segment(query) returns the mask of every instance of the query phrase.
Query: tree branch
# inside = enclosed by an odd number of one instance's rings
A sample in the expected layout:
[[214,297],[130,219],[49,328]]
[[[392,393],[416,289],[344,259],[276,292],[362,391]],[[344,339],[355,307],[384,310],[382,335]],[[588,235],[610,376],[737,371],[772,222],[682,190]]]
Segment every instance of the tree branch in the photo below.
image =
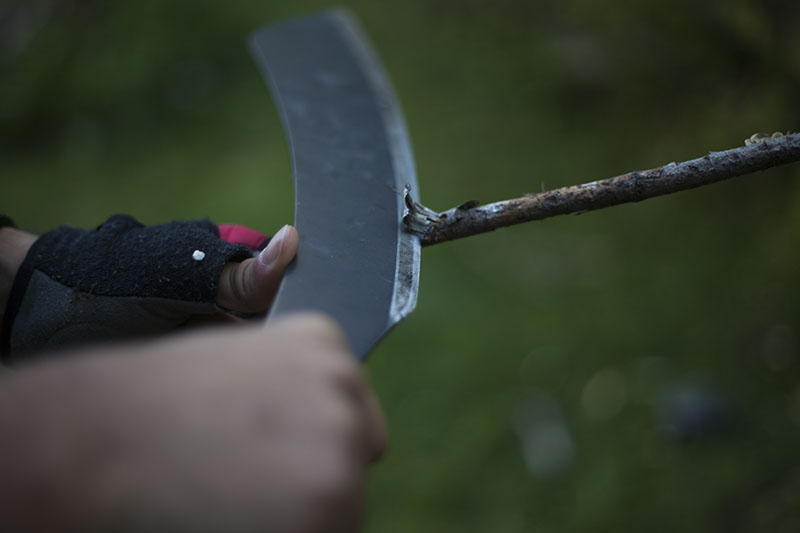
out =
[[584,212],[673,193],[800,160],[800,134],[789,134],[775,138],[764,136],[750,138],[759,142],[721,152],[711,152],[703,157],[679,163],[672,163],[653,169],[629,173],[607,179],[553,190],[480,206],[470,202],[437,214],[414,201],[406,194],[408,212],[404,219],[407,228],[420,235],[423,246],[435,244],[490,231],[503,227],[565,214]]

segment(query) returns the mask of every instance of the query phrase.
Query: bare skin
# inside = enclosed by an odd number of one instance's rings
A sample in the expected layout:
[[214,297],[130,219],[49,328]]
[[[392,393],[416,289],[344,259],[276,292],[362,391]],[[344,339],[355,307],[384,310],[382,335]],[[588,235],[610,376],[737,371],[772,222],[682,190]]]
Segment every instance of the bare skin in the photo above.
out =
[[295,228],[287,225],[278,231],[258,257],[238,263],[230,263],[226,264],[221,275],[217,297],[217,304],[226,309],[245,312],[264,312],[274,298],[286,267],[295,256],[299,245],[299,237]]
[[384,452],[388,438],[376,399],[357,366],[338,327],[322,315],[298,315],[268,326],[221,327],[148,343],[131,344],[112,350],[104,348],[68,357],[53,358],[4,377],[0,391],[0,531],[262,531],[301,532],[354,531],[357,527],[367,466]]
[[1,323],[5,312],[6,305],[15,275],[24,258],[37,236],[12,227],[0,227],[0,321]]

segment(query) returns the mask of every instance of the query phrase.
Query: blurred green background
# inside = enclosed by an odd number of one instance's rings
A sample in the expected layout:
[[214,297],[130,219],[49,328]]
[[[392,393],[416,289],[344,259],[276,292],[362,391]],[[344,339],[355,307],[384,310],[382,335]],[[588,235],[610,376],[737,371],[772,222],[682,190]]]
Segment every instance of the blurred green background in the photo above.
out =
[[[371,476],[366,529],[370,532],[674,532],[800,532],[800,248],[800,166],[794,165],[685,193],[594,213],[548,220],[424,249],[418,310],[380,345],[366,366],[383,403],[393,437],[391,451]],[[423,202],[437,210],[474,198],[486,202],[687,159],[736,146],[755,131],[797,130],[800,124],[800,2],[786,0],[516,1],[411,0],[388,3],[362,0],[350,3],[382,56],[402,101],[415,150]],[[291,170],[277,114],[243,41],[257,26],[331,5],[309,0],[263,2],[46,0],[0,1],[0,209],[28,230],[42,232],[62,222],[90,228],[114,212],[129,212],[148,224],[203,215],[273,231],[292,218]]]

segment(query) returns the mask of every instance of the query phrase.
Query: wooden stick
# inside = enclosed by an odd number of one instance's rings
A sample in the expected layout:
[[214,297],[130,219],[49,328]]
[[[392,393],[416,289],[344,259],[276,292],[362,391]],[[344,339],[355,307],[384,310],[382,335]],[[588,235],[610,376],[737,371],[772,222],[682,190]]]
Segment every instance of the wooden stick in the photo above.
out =
[[406,201],[409,211],[404,219],[408,230],[420,235],[423,246],[430,245],[491,231],[506,226],[572,213],[578,213],[646,199],[697,187],[800,160],[800,134],[796,133],[772,137],[759,133],[748,139],[748,145],[720,152],[711,152],[703,157],[679,163],[671,163],[654,169],[632,172],[611,178],[552,190],[480,206],[470,202],[440,213],[435,212],[415,202],[407,194]]

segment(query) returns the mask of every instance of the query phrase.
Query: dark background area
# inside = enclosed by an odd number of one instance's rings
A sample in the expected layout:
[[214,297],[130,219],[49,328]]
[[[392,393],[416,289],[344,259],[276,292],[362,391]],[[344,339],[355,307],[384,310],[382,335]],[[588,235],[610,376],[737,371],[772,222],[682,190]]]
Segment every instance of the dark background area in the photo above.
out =
[[[371,477],[366,531],[509,532],[800,532],[800,359],[800,167],[794,165],[639,204],[530,224],[424,249],[418,310],[380,345],[366,366],[391,424],[392,449]],[[736,146],[756,131],[797,130],[800,124],[800,3],[782,0],[652,1],[408,1],[401,3],[349,2],[379,51],[404,107],[415,150],[423,203],[440,210],[473,198],[486,202],[652,167]],[[113,213],[127,212],[148,223],[203,216],[273,231],[292,218],[291,169],[277,113],[243,42],[251,29],[280,19],[331,6],[310,0],[265,2],[44,0],[0,1],[0,210],[37,233],[62,223],[91,228]]]

